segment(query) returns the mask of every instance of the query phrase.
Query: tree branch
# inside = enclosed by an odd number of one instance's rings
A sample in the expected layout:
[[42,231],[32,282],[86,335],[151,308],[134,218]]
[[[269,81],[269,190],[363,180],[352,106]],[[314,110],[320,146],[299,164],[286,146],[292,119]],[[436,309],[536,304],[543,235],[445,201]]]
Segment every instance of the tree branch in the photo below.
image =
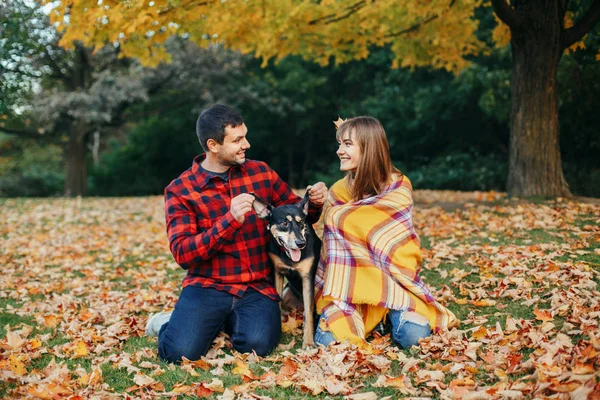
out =
[[0,123],[0,133],[3,133],[17,136],[35,138],[39,138],[43,137],[43,135],[33,130],[24,129],[7,127],[3,126]]
[[414,25],[401,31],[400,31],[384,36],[385,38],[389,38],[399,36],[403,34],[409,33],[417,30],[422,26],[438,18],[438,15],[434,15],[417,23]]
[[357,12],[366,5],[366,0],[361,0],[345,9],[349,11],[345,14],[339,16],[335,13],[331,14],[309,21],[308,25],[314,25],[326,20],[325,24],[328,24],[336,22],[349,17],[351,15]]
[[184,10],[190,10],[195,9],[198,7],[210,4],[212,1],[208,0],[203,2],[197,3],[193,1],[187,2],[190,3],[186,5],[182,4],[178,4],[180,5],[176,7],[168,7],[165,9],[159,10],[157,14],[161,16],[162,16],[166,15],[170,13],[174,10],[180,9],[183,7]]
[[[419,28],[428,23],[438,18],[440,16],[438,15],[434,15],[432,16],[420,21],[413,25],[407,28],[397,32],[386,35],[384,38],[389,38],[398,36],[418,30]],[[450,8],[455,4],[455,0],[452,0],[449,5],[448,8]]]
[[584,37],[600,19],[600,0],[595,0],[583,17],[573,26],[565,31],[563,37],[562,45],[564,50],[576,42]]
[[507,2],[507,0],[491,0],[492,5],[495,12],[499,19],[512,29],[518,29],[521,25],[521,21],[519,16],[516,12]]
[[155,94],[161,90],[175,75],[175,70],[172,70],[166,77],[158,82],[154,85],[150,86],[148,90],[148,94],[150,95]]

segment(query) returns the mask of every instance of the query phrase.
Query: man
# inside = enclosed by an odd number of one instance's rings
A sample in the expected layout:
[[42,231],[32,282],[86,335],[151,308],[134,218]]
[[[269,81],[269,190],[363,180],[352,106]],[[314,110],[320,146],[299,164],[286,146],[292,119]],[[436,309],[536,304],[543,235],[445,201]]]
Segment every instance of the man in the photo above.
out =
[[[246,137],[248,130],[241,115],[226,105],[216,105],[202,111],[197,122],[197,134],[205,154],[195,158],[191,167],[165,188],[165,204],[167,231],[171,251],[177,263],[187,271],[181,294],[173,312],[156,314],[148,322],[146,334],[158,336],[158,349],[160,357],[170,362],[179,362],[183,356],[194,361],[206,354],[213,340],[222,329],[230,335],[232,346],[239,352],[255,352],[262,356],[268,354],[277,346],[281,333],[281,322],[277,294],[271,281],[272,269],[268,262],[266,246],[268,240],[266,222],[255,215],[252,209],[253,194],[276,206],[301,201],[266,163],[246,159],[246,151],[251,147]],[[312,186],[309,195],[309,218],[313,223],[317,221],[327,195],[327,187],[320,182]]]

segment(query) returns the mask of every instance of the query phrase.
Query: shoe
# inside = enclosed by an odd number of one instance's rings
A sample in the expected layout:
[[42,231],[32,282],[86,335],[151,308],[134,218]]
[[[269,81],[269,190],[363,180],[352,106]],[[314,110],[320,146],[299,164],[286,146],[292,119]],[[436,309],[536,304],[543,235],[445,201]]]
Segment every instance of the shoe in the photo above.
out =
[[161,328],[163,324],[167,323],[169,321],[172,314],[172,311],[168,312],[161,312],[153,314],[149,318],[147,323],[145,332],[147,336],[157,337]]
[[384,323],[382,322],[380,322],[373,330],[374,332],[378,332],[380,336],[384,336],[386,333],[386,327]]

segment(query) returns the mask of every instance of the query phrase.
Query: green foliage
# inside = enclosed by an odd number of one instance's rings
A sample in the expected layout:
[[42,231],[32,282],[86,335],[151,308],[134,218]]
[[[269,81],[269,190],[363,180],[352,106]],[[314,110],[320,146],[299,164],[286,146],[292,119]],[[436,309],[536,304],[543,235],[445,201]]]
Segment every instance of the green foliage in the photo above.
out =
[[191,161],[201,148],[194,131],[195,121],[195,116],[189,113],[187,119],[176,115],[153,116],[136,126],[129,135],[127,142],[123,146],[114,140],[110,149],[102,156],[99,165],[94,167],[90,172],[90,193],[94,195],[111,196],[124,196],[151,194],[162,194],[166,185],[191,165]]
[[490,190],[503,191],[506,184],[507,172],[507,160],[493,154],[487,155],[482,155],[475,153],[464,153],[460,152],[434,158],[428,163],[415,170],[406,171],[407,176],[411,179],[413,186],[418,189],[441,189],[470,191],[477,190]]
[[389,70],[385,67],[391,60],[391,54],[381,51],[376,58],[356,67],[357,69],[364,68],[357,79],[363,86],[353,104],[349,107],[350,115],[370,114],[380,119],[386,130],[389,140],[393,159],[400,161],[410,169],[421,166],[424,160],[452,152],[478,151],[485,154],[505,152],[508,141],[508,129],[481,111],[480,99],[486,91],[496,91],[495,87],[489,83],[490,76],[487,72],[487,67],[475,65],[465,71],[457,77],[447,72],[418,69],[411,71],[405,69],[399,70]]
[[14,116],[15,107],[21,107],[26,105],[30,99],[33,87],[40,83],[43,76],[50,71],[46,70],[40,70],[35,67],[35,62],[39,60],[39,55],[47,44],[52,40],[52,34],[44,23],[46,17],[41,9],[30,2],[19,0],[12,0],[10,5],[6,2],[0,2],[0,60],[0,115]]
[[600,197],[600,167],[596,166],[587,166],[583,167],[581,164],[568,162],[564,162],[563,167],[566,179],[569,184],[570,189],[572,193],[582,196],[595,197]]
[[600,31],[596,30],[591,32],[585,39],[586,49],[564,56],[561,62],[558,75],[560,101],[559,108],[562,158],[565,177],[573,193],[585,196],[600,197],[600,138],[598,131],[600,124],[599,102],[600,84],[600,68],[593,49],[600,47]]
[[255,59],[248,64],[248,74],[241,78],[247,100],[239,105],[250,129],[248,138],[253,147],[249,150],[250,158],[265,160],[293,187],[301,187],[314,182],[308,178],[315,172],[327,170],[331,160],[335,160],[335,130],[332,121],[337,119],[339,95],[332,86],[333,78],[338,70],[334,67],[324,68],[296,57],[289,57],[276,64],[272,63],[263,69]]
[[59,194],[63,189],[64,179],[62,159],[63,153],[62,148],[56,145],[42,145],[32,140],[24,140],[10,137],[0,134],[0,149],[5,156],[0,157],[0,197],[32,197],[53,196]]

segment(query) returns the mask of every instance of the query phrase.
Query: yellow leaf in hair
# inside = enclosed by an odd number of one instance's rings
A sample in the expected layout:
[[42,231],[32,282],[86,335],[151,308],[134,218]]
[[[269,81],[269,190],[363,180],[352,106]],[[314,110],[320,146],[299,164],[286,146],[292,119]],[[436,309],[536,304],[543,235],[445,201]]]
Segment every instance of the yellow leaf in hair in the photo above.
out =
[[342,119],[338,114],[338,119],[335,121],[333,121],[334,125],[335,125],[336,129],[339,129],[340,125],[347,120]]

